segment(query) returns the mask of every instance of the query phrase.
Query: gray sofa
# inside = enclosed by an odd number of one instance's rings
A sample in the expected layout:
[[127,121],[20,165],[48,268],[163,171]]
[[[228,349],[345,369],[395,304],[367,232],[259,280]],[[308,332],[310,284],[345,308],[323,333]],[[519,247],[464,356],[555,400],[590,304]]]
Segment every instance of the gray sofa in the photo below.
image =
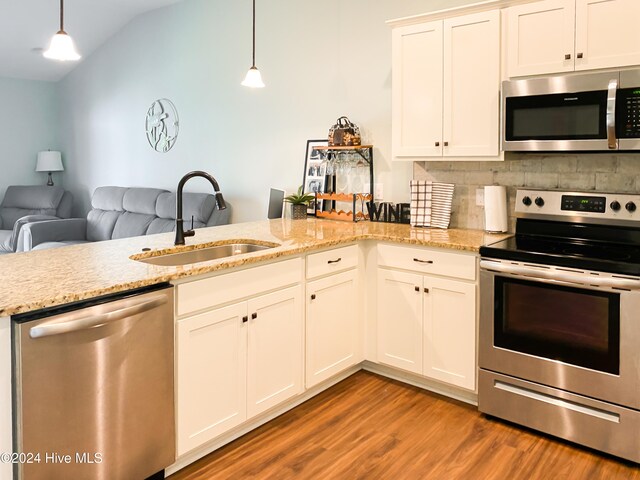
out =
[[[91,201],[92,208],[86,218],[77,218],[36,222],[24,225],[20,231],[17,245],[18,251],[40,250],[74,244],[146,235],[173,231],[175,227],[176,195],[166,190],[150,188],[130,188],[109,186],[96,188]],[[198,228],[228,224],[230,217],[230,208],[218,211],[214,195],[202,193],[184,193],[183,202],[183,217],[185,221],[185,228],[190,228],[192,215],[194,219],[194,227]]]
[[46,220],[56,220],[62,218],[70,218],[73,200],[71,193],[67,192],[62,188],[57,186],[34,185],[32,186],[9,186],[0,205],[0,254],[12,253],[16,251],[19,233],[24,225],[28,223]]

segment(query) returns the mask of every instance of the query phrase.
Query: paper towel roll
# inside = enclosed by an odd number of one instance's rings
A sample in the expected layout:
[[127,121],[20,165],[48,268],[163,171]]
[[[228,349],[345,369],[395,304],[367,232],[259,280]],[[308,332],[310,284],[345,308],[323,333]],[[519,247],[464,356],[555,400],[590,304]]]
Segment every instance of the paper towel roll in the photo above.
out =
[[508,228],[507,202],[506,187],[504,186],[485,186],[484,189],[485,213],[485,230],[488,232],[507,232]]

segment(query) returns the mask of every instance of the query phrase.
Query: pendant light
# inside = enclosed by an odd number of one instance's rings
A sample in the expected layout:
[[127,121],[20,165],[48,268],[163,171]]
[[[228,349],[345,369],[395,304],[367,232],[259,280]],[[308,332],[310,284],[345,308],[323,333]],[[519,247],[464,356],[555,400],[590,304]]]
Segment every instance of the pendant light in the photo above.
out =
[[49,48],[42,54],[45,58],[62,61],[78,61],[81,57],[77,52],[72,38],[64,31],[64,9],[63,0],[60,0],[60,29],[54,36],[51,41]]
[[253,46],[252,65],[245,77],[241,85],[252,88],[261,88],[266,87],[261,77],[261,75],[255,64],[255,0],[253,0]]

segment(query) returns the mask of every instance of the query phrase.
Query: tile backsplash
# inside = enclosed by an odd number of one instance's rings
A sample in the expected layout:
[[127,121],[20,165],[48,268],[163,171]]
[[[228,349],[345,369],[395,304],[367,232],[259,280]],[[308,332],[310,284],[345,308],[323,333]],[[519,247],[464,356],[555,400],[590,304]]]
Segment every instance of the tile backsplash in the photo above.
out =
[[541,154],[522,154],[506,153],[505,162],[414,162],[413,178],[417,180],[430,180],[456,184],[451,222],[451,228],[463,228],[484,229],[484,207],[476,205],[476,190],[486,185],[507,185],[509,225],[509,230],[513,231],[515,226],[514,203],[516,190],[521,187],[564,190],[636,193],[640,191],[640,154],[613,155],[607,154],[583,154],[563,155]]

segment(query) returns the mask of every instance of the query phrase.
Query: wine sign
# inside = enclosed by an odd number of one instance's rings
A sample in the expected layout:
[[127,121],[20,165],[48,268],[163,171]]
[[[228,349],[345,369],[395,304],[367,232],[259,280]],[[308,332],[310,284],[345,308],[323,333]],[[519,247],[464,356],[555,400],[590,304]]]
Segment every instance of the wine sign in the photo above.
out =
[[396,204],[389,202],[367,202],[367,208],[370,221],[379,222],[393,223],[410,224],[410,203],[404,203]]

